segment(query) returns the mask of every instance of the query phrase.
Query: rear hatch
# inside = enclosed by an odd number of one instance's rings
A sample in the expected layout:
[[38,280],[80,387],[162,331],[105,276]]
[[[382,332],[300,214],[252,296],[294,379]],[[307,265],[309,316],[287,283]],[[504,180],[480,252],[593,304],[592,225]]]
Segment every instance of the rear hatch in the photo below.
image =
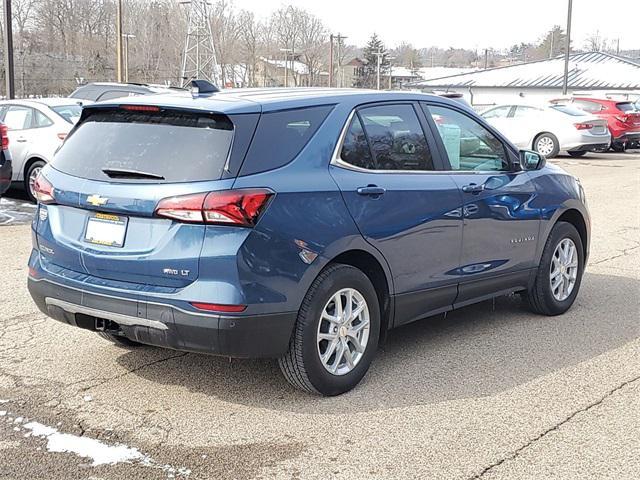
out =
[[200,222],[186,222],[158,216],[156,210],[162,199],[230,189],[233,182],[228,163],[234,134],[234,125],[229,116],[205,112],[195,112],[144,105],[126,105],[115,107],[86,108],[79,125],[73,130],[52,162],[44,171],[38,187],[43,213],[39,214],[37,237],[44,263],[59,271],[70,270],[102,279],[173,288],[184,287],[196,279],[206,226]]
[[622,113],[616,116],[616,118],[631,130],[636,131],[636,130],[640,131],[640,111],[638,111],[635,104],[631,102],[620,102],[615,105]]

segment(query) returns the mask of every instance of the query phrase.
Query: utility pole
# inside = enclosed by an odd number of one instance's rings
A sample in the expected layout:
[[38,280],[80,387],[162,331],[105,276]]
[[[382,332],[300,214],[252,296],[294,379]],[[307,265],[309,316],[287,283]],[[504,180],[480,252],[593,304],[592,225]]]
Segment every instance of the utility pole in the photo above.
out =
[[122,29],[123,25],[122,14],[122,0],[117,0],[116,7],[116,68],[117,82],[121,83],[123,80],[123,76],[122,39]]
[[5,74],[6,86],[6,99],[15,99],[14,59],[13,54],[12,16],[11,7],[11,0],[4,0],[4,18],[5,22],[4,51]]
[[484,69],[485,71],[488,67],[488,50],[489,49],[485,48],[484,53]]
[[289,48],[280,48],[280,51],[284,53],[284,88],[288,87],[288,64],[289,54],[293,52],[293,50]]
[[565,52],[564,65],[563,88],[563,95],[567,95],[568,87],[569,56],[570,56],[571,33],[572,11],[572,0],[568,0],[567,32],[566,39]]
[[554,36],[555,30],[552,29],[551,34],[550,48],[549,57],[550,59],[553,58],[554,44]]
[[333,64],[334,60],[333,45],[334,38],[333,34],[330,34],[329,61],[329,88],[333,87],[334,68]]
[[125,83],[129,83],[129,39],[137,37],[133,34],[127,34],[123,33],[122,36],[125,41],[124,56],[124,79]]
[[381,71],[381,64],[382,58],[386,53],[386,52],[379,50],[373,54],[377,57],[377,81],[376,86],[377,84],[377,90],[380,90],[380,85],[381,77],[380,79]]
[[341,48],[343,40],[347,38],[346,36],[342,36],[339,32],[339,34],[333,38],[335,38],[337,43],[336,45],[337,49],[337,79],[336,86],[342,89],[343,85],[343,75],[341,61],[342,50]]

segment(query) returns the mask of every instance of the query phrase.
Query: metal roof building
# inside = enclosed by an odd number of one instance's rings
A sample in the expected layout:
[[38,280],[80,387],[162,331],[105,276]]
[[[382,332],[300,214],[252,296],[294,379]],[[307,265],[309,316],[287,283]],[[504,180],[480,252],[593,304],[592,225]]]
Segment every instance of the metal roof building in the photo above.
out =
[[[551,59],[495,68],[479,71],[415,82],[409,87],[425,90],[444,89],[465,94],[473,105],[487,105],[502,102],[504,97],[553,97],[562,94],[564,66],[564,56]],[[640,90],[640,64],[632,60],[602,52],[572,53],[569,63],[568,88],[569,93],[592,90],[627,91]]]

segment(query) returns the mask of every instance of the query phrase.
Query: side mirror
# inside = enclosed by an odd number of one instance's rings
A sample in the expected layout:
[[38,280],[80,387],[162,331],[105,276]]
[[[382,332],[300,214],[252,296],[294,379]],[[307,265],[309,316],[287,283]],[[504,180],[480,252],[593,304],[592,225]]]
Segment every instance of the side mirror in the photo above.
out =
[[546,165],[546,161],[545,157],[534,151],[526,150],[520,150],[520,164],[523,170],[540,170]]

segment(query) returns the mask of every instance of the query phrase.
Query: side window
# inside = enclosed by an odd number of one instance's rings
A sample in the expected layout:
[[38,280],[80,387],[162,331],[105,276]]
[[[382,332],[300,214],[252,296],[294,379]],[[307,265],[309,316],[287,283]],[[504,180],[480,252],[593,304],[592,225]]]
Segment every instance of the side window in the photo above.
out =
[[510,104],[505,106],[502,106],[493,108],[483,113],[482,112],[482,117],[487,119],[494,118],[506,118],[511,108]]
[[354,115],[349,128],[344,139],[340,156],[343,161],[357,167],[373,170],[375,170],[375,164],[360,120],[358,115]]
[[140,96],[141,94],[136,93],[132,92],[116,90],[110,90],[105,92],[99,96],[98,101],[102,101],[115,99],[128,97],[133,96]]
[[482,125],[470,117],[460,112],[446,107],[434,106],[423,106],[425,113],[432,116],[449,158],[449,162],[453,170],[466,171],[504,171],[509,169],[509,164],[503,143]]
[[514,117],[515,118],[531,117],[536,115],[540,113],[540,110],[536,108],[527,106],[517,106],[515,110]]
[[31,128],[34,114],[34,110],[31,108],[17,105],[13,105],[8,108],[4,118],[4,122],[7,126],[9,130],[23,130]]
[[39,111],[38,110],[34,110],[34,120],[33,127],[36,128],[43,127],[47,127],[53,125],[53,122],[45,115]]
[[365,108],[358,111],[361,124],[369,144],[373,161],[372,167],[378,170],[430,171],[434,169],[432,156],[423,131],[412,105],[385,105]]

